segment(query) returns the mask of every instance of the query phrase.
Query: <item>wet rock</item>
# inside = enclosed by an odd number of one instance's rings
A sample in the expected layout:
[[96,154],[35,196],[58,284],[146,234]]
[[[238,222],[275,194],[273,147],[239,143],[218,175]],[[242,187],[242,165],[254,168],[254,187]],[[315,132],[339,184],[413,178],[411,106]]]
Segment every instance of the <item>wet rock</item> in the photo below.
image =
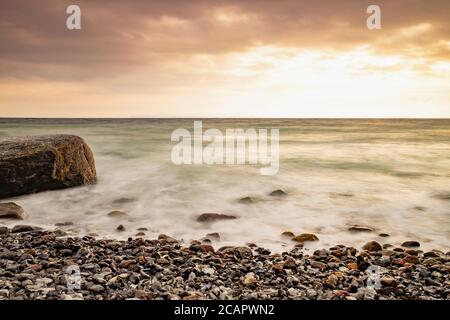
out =
[[362,248],[365,250],[373,252],[380,251],[382,250],[382,247],[378,242],[374,241],[369,241],[371,242],[367,242]]
[[27,225],[17,225],[13,227],[11,231],[12,233],[16,233],[29,232],[34,230],[35,229],[31,226]]
[[450,200],[450,192],[440,192],[433,195],[433,197],[437,199],[444,200],[448,200],[446,201]]
[[136,230],[138,231],[148,231],[148,228],[142,227],[141,227]]
[[405,247],[420,247],[420,243],[417,241],[406,241],[402,243],[402,246]]
[[90,285],[89,290],[92,291],[96,293],[100,293],[104,291],[105,289],[102,285],[96,284],[91,286]]
[[56,223],[55,226],[60,227],[68,226],[72,226],[74,223],[70,221],[66,221],[68,222],[64,222]]
[[378,235],[378,236],[383,237],[389,237],[390,235],[386,233],[381,233],[379,234]]
[[123,197],[113,200],[112,204],[115,205],[119,205],[133,202],[135,200],[132,198]]
[[288,269],[292,268],[296,268],[297,264],[295,260],[296,259],[292,259],[294,258],[288,256],[287,258],[286,256],[283,266],[284,268],[288,268]]
[[116,228],[116,231],[121,232],[127,231],[126,230],[126,229],[122,224],[120,225]]
[[138,234],[137,232],[135,236],[138,237],[142,237],[146,235],[144,232],[138,232]]
[[430,252],[425,252],[424,255],[424,257],[433,258],[435,258],[441,256],[437,253],[433,251],[428,251]]
[[206,238],[212,240],[216,241],[220,241],[220,234],[216,232],[212,233],[210,233],[206,235]]
[[96,179],[95,163],[92,151],[86,143],[79,137],[71,135],[49,135],[45,136],[14,137],[0,138],[0,182],[0,198],[4,198],[43,191],[59,189],[95,183]]
[[317,261],[312,261],[311,263],[311,267],[314,268],[318,269],[323,270],[327,268],[327,265],[324,263]]
[[405,262],[413,264],[418,264],[420,263],[420,259],[417,256],[409,255],[404,258],[404,260]]
[[246,197],[244,197],[238,200],[239,203],[245,204],[249,204],[254,202],[254,199],[248,196]]
[[348,230],[348,231],[353,232],[372,232],[373,230],[372,228],[365,226],[357,225],[355,225],[351,227]]
[[282,233],[281,236],[281,237],[291,239],[295,237],[295,234],[293,232],[289,231],[286,231]]
[[439,264],[440,262],[434,258],[428,258],[423,261],[423,265],[428,266],[433,266]]
[[278,189],[273,191],[268,195],[272,196],[277,197],[287,196],[288,194],[284,191],[280,189]]
[[0,235],[3,235],[8,233],[9,231],[8,227],[4,226],[0,226]]
[[124,218],[128,216],[127,213],[126,213],[122,211],[121,211],[116,210],[112,211],[108,213],[108,217],[117,218]]
[[158,240],[163,241],[167,243],[178,243],[178,240],[172,237],[165,234],[161,234],[159,235],[158,236]]
[[235,219],[238,217],[231,215],[222,214],[216,213],[204,213],[197,217],[197,221],[200,222],[213,222],[219,220],[228,220]]
[[299,235],[294,237],[295,238],[291,239],[297,242],[303,242],[314,241],[318,241],[319,239],[315,234],[305,233]]

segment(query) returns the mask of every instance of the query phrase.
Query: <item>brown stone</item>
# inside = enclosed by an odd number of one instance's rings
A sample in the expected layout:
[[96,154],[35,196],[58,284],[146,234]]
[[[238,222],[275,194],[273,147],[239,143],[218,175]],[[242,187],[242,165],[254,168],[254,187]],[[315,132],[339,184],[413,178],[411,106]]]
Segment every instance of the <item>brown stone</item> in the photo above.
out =
[[327,266],[326,264],[318,261],[312,261],[311,263],[311,267],[314,268],[322,270],[324,270]]
[[53,190],[95,183],[96,179],[95,161],[91,150],[81,137],[70,135],[48,135],[46,136],[10,137],[0,139],[0,182],[0,199],[48,190]]
[[390,277],[382,277],[380,280],[381,284],[386,287],[395,287],[397,286],[397,282],[394,278]]
[[420,259],[417,256],[409,255],[404,258],[404,260],[405,262],[413,264],[418,264],[420,263]]
[[295,234],[293,232],[289,231],[286,231],[281,234],[282,237],[291,239],[295,237]]
[[294,237],[295,238],[291,239],[297,242],[317,241],[320,239],[316,236],[317,235],[307,233],[304,233]]
[[357,270],[358,268],[358,267],[357,263],[353,262],[351,262],[347,264],[347,268],[351,270]]
[[377,251],[381,251],[382,250],[382,246],[377,242],[375,241],[371,241],[367,243],[362,247],[365,250],[373,252]]

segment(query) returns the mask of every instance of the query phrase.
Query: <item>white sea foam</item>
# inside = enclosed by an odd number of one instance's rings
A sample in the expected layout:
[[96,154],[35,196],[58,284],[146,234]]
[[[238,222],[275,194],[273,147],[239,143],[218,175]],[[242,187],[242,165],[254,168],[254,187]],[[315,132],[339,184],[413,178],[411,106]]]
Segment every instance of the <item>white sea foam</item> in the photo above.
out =
[[[31,217],[24,223],[50,227],[59,222],[72,221],[74,225],[66,228],[74,235],[96,233],[101,237],[127,238],[134,235],[139,227],[148,227],[147,237],[154,238],[161,232],[187,240],[203,238],[209,232],[220,232],[222,240],[214,246],[245,244],[251,242],[275,250],[290,249],[294,244],[279,237],[282,232],[289,230],[295,233],[311,232],[317,234],[321,241],[308,244],[308,247],[325,247],[341,243],[358,247],[370,239],[397,245],[406,240],[419,240],[424,248],[450,249],[450,201],[433,196],[438,192],[450,192],[450,121],[446,120],[389,120],[203,120],[204,126],[219,128],[242,127],[280,128],[280,170],[276,176],[260,176],[258,166],[243,165],[225,166],[177,166],[172,163],[170,134],[174,128],[192,126],[192,120],[73,120],[63,123],[59,120],[34,121],[28,120],[0,121],[0,131],[5,135],[16,135],[70,133],[82,136],[91,146],[95,155],[98,177],[96,185],[29,195],[11,199],[25,208]],[[236,215],[238,219],[205,224],[196,221],[196,217],[205,211]],[[371,226],[375,231],[371,233],[350,233],[347,229],[354,224]],[[113,210],[125,211],[129,217],[123,220],[108,217],[107,213]],[[278,198],[269,196],[270,191],[282,189],[288,193],[287,197]],[[239,203],[238,199],[247,196],[254,198],[256,202],[248,204]],[[114,228],[123,223],[127,231],[118,234]],[[378,237],[381,232],[391,234],[388,238]],[[12,226],[14,222],[1,221]]]

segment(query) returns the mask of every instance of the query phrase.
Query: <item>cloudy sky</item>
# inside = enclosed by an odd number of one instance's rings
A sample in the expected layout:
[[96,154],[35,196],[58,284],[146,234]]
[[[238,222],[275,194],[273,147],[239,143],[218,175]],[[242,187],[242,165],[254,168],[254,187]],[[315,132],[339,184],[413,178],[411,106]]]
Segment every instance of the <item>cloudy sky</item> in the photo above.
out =
[[[450,0],[398,0],[394,1],[334,0],[309,1],[295,0],[129,0],[83,0],[79,1],[49,0],[0,0],[0,116],[45,117],[450,117]],[[81,7],[82,30],[66,29],[66,7],[75,3]],[[382,30],[368,30],[366,26],[368,4],[381,6]]]

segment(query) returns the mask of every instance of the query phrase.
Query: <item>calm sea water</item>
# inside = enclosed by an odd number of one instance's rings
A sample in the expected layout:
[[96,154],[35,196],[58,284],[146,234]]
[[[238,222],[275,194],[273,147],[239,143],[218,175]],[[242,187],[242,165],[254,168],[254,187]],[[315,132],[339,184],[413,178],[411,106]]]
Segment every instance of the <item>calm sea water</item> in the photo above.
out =
[[[101,237],[125,238],[134,235],[139,227],[148,227],[147,237],[152,238],[164,233],[187,240],[202,238],[207,233],[220,232],[222,239],[216,246],[244,244],[251,242],[276,250],[291,248],[294,244],[279,237],[282,232],[289,230],[295,233],[311,232],[318,235],[320,242],[308,244],[310,248],[342,244],[359,246],[369,239],[397,245],[406,240],[419,240],[424,248],[450,249],[450,120],[359,120],[269,119],[259,120],[237,119],[203,119],[204,128],[280,128],[280,170],[276,176],[260,176],[258,166],[244,165],[235,166],[175,165],[171,162],[171,131],[177,128],[193,129],[193,119],[65,119],[0,119],[0,136],[15,136],[66,133],[82,136],[94,151],[99,181],[96,185],[24,196],[13,199],[30,214],[28,223],[52,228],[56,222],[71,221],[75,223],[69,229],[72,234],[96,233]],[[216,212],[235,215],[240,219],[202,225],[194,219],[203,212]],[[348,227],[356,224],[370,226],[376,230],[371,233],[349,233]],[[129,219],[117,220],[106,216],[112,209],[128,212]],[[267,195],[274,189],[282,189],[290,194],[281,200]],[[236,200],[249,195],[257,200],[251,204],[241,204]],[[128,231],[121,233],[114,231],[118,224],[123,224]],[[391,234],[388,238],[378,237],[380,232]]]

